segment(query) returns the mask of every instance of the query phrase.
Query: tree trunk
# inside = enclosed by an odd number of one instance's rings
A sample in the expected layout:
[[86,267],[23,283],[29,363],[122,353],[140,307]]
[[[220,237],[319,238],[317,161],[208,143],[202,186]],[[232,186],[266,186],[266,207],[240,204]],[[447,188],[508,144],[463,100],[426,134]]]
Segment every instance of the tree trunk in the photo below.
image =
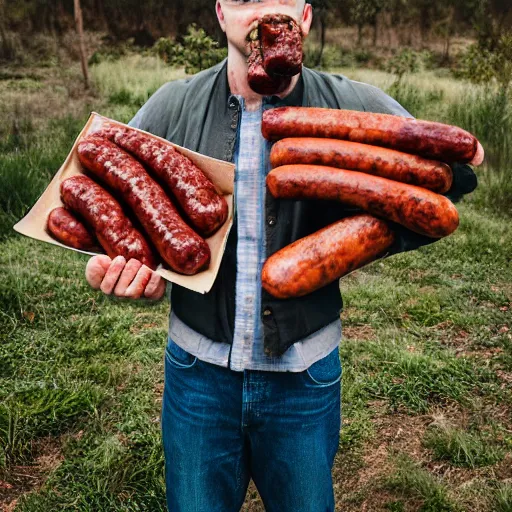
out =
[[320,65],[322,60],[322,56],[325,44],[326,21],[326,16],[324,11],[322,11],[319,17],[320,25],[320,48],[315,65],[315,67],[321,66]]
[[84,84],[86,89],[89,89],[89,83],[87,62],[86,55],[83,33],[83,27],[82,14],[80,6],[80,0],[74,0],[74,5],[75,23],[79,38],[80,50],[81,65],[84,78]]

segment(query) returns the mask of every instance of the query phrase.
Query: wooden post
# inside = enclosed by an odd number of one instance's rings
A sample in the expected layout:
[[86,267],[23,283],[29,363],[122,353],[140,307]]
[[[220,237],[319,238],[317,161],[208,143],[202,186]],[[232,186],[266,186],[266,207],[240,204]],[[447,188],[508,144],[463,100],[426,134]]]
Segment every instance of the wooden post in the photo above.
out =
[[85,88],[89,89],[88,69],[83,34],[83,26],[82,13],[80,5],[80,0],[74,0],[74,5],[75,23],[79,38],[80,50],[81,64],[82,70],[84,77]]

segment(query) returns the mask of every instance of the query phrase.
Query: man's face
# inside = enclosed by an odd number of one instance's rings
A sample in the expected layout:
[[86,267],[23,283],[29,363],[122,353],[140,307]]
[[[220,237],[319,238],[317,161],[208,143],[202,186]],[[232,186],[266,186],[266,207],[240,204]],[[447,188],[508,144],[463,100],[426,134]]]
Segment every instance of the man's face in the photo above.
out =
[[248,35],[257,25],[259,19],[266,14],[283,14],[288,15],[297,21],[302,29],[304,36],[308,34],[311,25],[312,17],[312,10],[310,4],[305,4],[303,0],[216,0],[216,10],[220,25],[222,29],[226,34],[228,44],[235,48],[246,57],[250,54],[248,39]]

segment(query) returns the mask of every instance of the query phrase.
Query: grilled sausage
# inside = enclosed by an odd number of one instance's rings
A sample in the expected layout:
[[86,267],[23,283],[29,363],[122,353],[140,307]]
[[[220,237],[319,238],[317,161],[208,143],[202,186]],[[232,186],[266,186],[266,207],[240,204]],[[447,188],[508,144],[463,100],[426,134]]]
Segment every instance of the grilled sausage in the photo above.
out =
[[146,165],[149,172],[153,172],[160,181],[178,202],[193,226],[202,236],[210,236],[226,221],[228,213],[228,207],[224,198],[218,194],[213,183],[191,160],[170,146],[146,134],[127,128],[106,123],[97,134],[105,137],[135,156]]
[[321,108],[303,107],[280,107],[263,112],[262,129],[263,136],[269,140],[275,140],[287,137],[316,137],[346,140],[390,148],[445,162],[457,162],[466,163],[472,161],[477,153],[478,145],[477,139],[467,131],[451,125],[385,114]]
[[271,95],[278,94],[287,89],[291,82],[291,77],[281,76],[272,76],[267,73],[263,66],[263,61],[260,44],[258,40],[252,40],[250,44],[250,54],[248,58],[248,83],[252,90],[258,94],[263,95]]
[[81,217],[94,231],[101,245],[111,259],[120,254],[127,260],[135,258],[154,270],[157,263],[150,247],[140,232],[135,229],[117,201],[104,189],[87,176],[80,175],[68,178],[60,184],[61,199],[67,207]]
[[50,213],[48,217],[47,224],[48,231],[60,242],[67,246],[86,251],[91,251],[99,249],[99,245],[95,237],[91,234],[83,223],[74,215],[68,210],[62,207],[56,207]]
[[434,238],[446,237],[458,227],[458,214],[456,208],[446,197],[416,186],[401,183],[355,171],[344,170],[326,166],[308,165],[288,165],[273,169],[267,176],[267,184],[272,195],[277,198],[292,199],[316,199],[337,200],[351,206],[359,207],[373,215],[396,222],[417,233]]
[[283,76],[293,76],[301,72],[303,56],[302,43],[302,32],[299,26],[294,19],[286,15],[280,14],[268,14],[261,19],[258,26],[258,31],[263,61],[262,62],[263,67],[270,76],[282,75]]
[[172,270],[188,275],[194,274],[208,266],[210,259],[210,251],[207,243],[185,223],[163,190],[148,174],[139,162],[112,142],[102,137],[92,134],[80,141],[78,145],[78,154],[81,164],[120,195],[136,216],[163,259]]
[[426,188],[439,193],[444,193],[450,189],[453,177],[451,168],[446,164],[423,158],[394,150],[352,142],[332,139],[306,138],[297,137],[282,139],[273,145],[270,155],[270,160],[272,167],[293,164],[307,164],[331,166],[337,168],[354,170]]
[[366,214],[362,214],[343,219],[332,224],[287,246],[270,256],[264,264],[262,271],[262,285],[265,290],[276,298],[284,299],[306,295],[330,283],[348,273],[374,260],[385,252],[394,240],[394,235],[386,222]]

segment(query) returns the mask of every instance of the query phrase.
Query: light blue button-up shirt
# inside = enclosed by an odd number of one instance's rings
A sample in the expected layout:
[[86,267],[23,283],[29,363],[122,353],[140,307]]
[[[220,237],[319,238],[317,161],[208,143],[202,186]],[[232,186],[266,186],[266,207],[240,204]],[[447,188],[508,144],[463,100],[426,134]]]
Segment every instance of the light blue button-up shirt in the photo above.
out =
[[[265,227],[264,220],[265,180],[270,168],[269,159],[270,143],[264,139],[261,133],[262,109],[252,112],[245,110],[243,97],[237,96],[241,110],[241,119],[238,131],[235,159],[235,195],[238,236],[237,255],[235,327],[233,345],[212,341],[189,327],[171,312],[169,332],[170,338],[181,347],[204,361],[230,368],[236,371],[247,369],[274,371],[302,371],[337,348],[341,338],[341,322],[338,320],[294,344],[281,356],[270,357],[265,354],[263,348],[263,327],[259,312],[261,308],[261,272],[265,257]],[[139,113],[129,124],[136,127]]]

